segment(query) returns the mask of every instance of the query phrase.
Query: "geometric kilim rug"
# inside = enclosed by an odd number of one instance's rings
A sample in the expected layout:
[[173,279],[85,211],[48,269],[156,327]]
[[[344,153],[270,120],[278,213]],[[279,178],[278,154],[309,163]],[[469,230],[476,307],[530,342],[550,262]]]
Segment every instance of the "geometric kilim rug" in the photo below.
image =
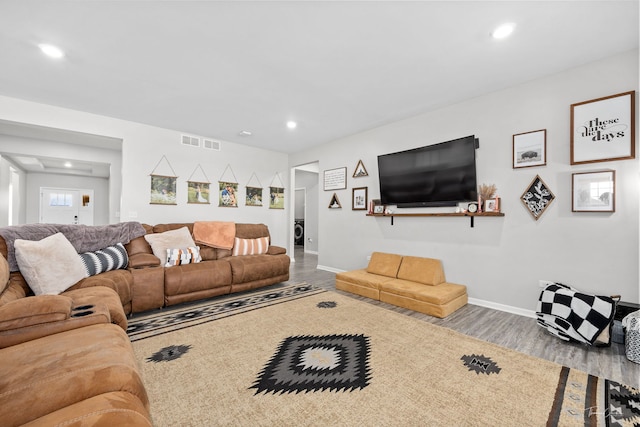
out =
[[[157,334],[148,326],[141,340],[143,325],[134,320],[131,334],[139,337],[132,344],[151,403],[151,413],[155,426],[543,426],[640,426],[640,394],[637,383],[631,386],[591,375],[473,338],[351,297],[298,284],[299,289],[284,288],[252,294],[252,304],[236,302],[244,311],[218,317],[223,306],[232,307],[238,297],[211,300],[217,307],[214,314],[196,323],[165,319],[155,322]],[[185,310],[179,317],[193,317]],[[178,326],[170,330],[163,322]]]
[[301,283],[268,290],[248,292],[215,298],[204,302],[198,302],[175,308],[170,308],[163,311],[136,317],[128,322],[127,333],[132,342],[138,340],[192,326],[209,322],[225,317],[238,314],[263,307],[326,291],[305,283]]

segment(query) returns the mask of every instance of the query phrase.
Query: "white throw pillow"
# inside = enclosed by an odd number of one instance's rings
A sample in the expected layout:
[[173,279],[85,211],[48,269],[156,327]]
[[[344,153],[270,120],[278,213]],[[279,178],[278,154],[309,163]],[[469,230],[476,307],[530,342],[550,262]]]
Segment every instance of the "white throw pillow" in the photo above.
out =
[[14,243],[16,259],[21,273],[29,286],[33,291],[35,295],[59,294],[87,276],[82,260],[73,246],[61,232],[37,241],[16,239]]
[[161,262],[160,265],[163,266],[167,263],[167,249],[189,247],[196,246],[187,226],[181,228],[160,233],[146,234],[144,237],[150,245],[155,256],[159,258]]

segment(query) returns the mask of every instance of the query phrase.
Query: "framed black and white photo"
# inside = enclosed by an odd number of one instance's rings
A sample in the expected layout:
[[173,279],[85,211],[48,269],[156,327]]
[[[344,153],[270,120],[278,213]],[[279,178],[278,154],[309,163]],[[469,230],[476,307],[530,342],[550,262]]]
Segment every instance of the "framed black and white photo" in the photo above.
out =
[[347,189],[347,170],[348,169],[345,167],[327,170],[324,171],[324,191],[336,190],[343,189]]
[[609,169],[608,171],[588,172],[572,173],[572,212],[615,212],[615,171]]
[[571,165],[579,164],[629,159],[635,159],[635,91],[631,91],[574,104],[571,105]]
[[555,196],[544,182],[538,174],[536,176],[521,196],[521,201],[536,221],[540,218],[555,198]]
[[367,208],[368,191],[368,187],[362,187],[358,188],[352,188],[352,210],[366,210]]
[[522,168],[546,165],[546,129],[542,129],[513,135],[513,168]]

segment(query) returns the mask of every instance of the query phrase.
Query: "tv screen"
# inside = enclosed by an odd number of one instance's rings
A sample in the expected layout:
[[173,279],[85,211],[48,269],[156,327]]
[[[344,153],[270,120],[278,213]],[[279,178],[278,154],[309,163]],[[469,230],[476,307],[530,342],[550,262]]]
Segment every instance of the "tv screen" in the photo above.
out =
[[455,206],[458,202],[473,201],[477,199],[476,169],[475,160],[476,140],[474,135],[410,150],[382,155],[378,156],[378,166],[381,200],[382,205],[396,205],[400,208],[405,207],[424,207]]

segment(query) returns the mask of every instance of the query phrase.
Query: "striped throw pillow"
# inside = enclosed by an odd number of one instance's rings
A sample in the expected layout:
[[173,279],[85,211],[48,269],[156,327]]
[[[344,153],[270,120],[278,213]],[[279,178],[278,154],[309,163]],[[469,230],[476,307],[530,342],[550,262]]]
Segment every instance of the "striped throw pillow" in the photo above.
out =
[[169,267],[181,265],[185,264],[198,263],[202,261],[200,253],[200,249],[197,245],[192,247],[181,248],[171,249],[167,249],[167,262],[164,267]]
[[263,254],[267,252],[269,245],[269,241],[268,237],[264,237],[253,239],[242,239],[236,237],[235,240],[232,254],[233,256],[244,255],[252,255]]
[[121,242],[116,244],[93,252],[87,252],[79,254],[86,270],[87,276],[91,276],[112,270],[125,269],[128,265],[128,254]]

